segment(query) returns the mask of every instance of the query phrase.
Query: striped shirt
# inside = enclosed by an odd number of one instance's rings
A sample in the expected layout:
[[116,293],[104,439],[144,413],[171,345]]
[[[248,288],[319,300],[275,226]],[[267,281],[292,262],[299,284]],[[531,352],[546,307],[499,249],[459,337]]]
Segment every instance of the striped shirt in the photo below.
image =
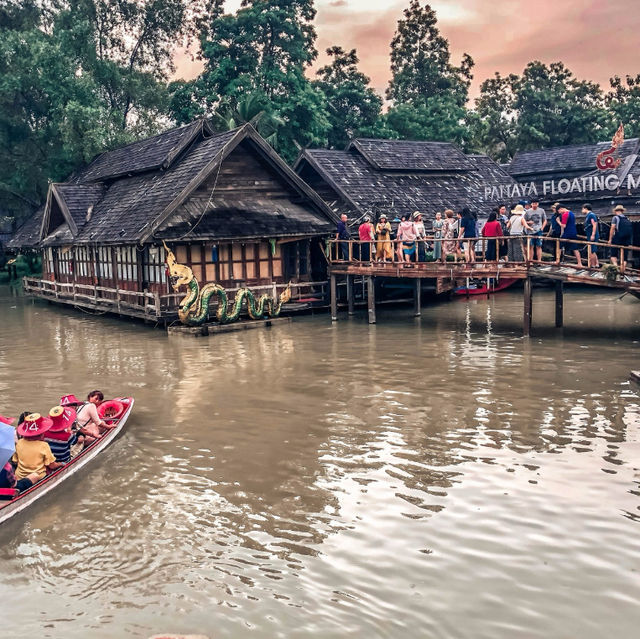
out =
[[48,432],[46,435],[45,440],[49,445],[51,451],[55,457],[57,462],[68,463],[71,459],[71,455],[70,451],[71,447],[77,443],[77,434],[66,431],[62,431],[58,432]]

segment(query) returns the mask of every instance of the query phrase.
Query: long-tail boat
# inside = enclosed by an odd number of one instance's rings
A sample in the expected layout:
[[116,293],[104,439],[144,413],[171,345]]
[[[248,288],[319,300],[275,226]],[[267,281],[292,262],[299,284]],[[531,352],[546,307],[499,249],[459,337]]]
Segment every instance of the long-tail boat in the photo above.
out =
[[122,430],[133,408],[134,400],[131,396],[105,402],[109,406],[122,404],[122,411],[118,414],[110,416],[108,412],[102,418],[113,426],[100,437],[87,446],[68,463],[47,475],[33,486],[21,492],[11,489],[0,489],[0,525],[35,502],[74,474],[96,457],[115,439]]

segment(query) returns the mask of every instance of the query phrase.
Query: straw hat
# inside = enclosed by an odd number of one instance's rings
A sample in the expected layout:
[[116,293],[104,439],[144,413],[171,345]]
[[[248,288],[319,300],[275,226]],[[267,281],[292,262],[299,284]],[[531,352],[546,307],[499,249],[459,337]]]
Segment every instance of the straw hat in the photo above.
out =
[[521,204],[517,204],[514,209],[512,209],[511,213],[515,215],[522,214],[524,214],[525,210],[523,206]]
[[422,215],[419,211],[415,211],[413,214],[413,219],[417,219],[418,217]]
[[62,396],[59,405],[63,407],[83,404],[84,402],[76,398],[77,397],[73,394]]
[[76,418],[76,410],[70,407],[56,406],[50,410],[49,415],[53,424],[50,429],[51,432],[60,432],[65,430],[73,424]]
[[17,434],[25,438],[30,438],[39,436],[49,430],[53,424],[52,420],[47,417],[44,417],[38,413],[32,413],[26,417],[24,422],[17,427]]
[[626,210],[624,206],[622,205],[618,205],[614,208],[614,212],[620,212],[624,213]]
[[386,221],[387,217],[385,213],[381,214],[379,218],[380,220],[385,219]]

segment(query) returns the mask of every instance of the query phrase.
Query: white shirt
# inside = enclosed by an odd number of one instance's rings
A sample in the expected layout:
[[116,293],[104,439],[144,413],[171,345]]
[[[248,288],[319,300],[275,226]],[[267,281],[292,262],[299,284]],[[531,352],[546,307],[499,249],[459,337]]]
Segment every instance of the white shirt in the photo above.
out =
[[102,423],[102,421],[98,414],[96,405],[92,403],[85,403],[78,409],[76,420],[80,428],[83,428],[89,424],[92,423],[98,426]]

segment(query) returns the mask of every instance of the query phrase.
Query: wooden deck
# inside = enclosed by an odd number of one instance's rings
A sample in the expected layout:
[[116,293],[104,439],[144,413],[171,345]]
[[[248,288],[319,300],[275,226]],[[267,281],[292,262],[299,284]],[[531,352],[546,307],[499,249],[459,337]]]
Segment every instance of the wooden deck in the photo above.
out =
[[[26,296],[72,307],[95,315],[108,314],[141,320],[166,327],[171,323],[178,320],[177,308],[179,303],[185,296],[185,292],[161,294],[71,283],[63,283],[26,276],[23,280],[23,289]],[[303,282],[290,284],[292,291],[292,301],[282,308],[287,312],[306,310],[312,304],[309,300],[319,299],[318,303],[326,307],[327,289],[327,282]],[[266,293],[278,297],[288,285],[278,284],[269,286],[250,287],[256,296]],[[240,287],[226,290],[231,302]],[[213,299],[210,305],[210,315],[214,318],[217,305]]]
[[[472,242],[482,246],[482,252],[476,251],[476,262],[402,262],[394,250],[393,262],[361,261],[351,258],[359,252],[359,242],[351,241],[347,244],[348,252],[343,256],[336,240],[331,241],[329,254],[330,272],[331,312],[332,320],[337,321],[338,301],[337,287],[338,279],[346,280],[348,314],[354,314],[354,278],[361,278],[366,283],[369,323],[376,323],[376,279],[387,278],[415,281],[413,300],[415,315],[420,316],[422,280],[436,280],[436,291],[445,290],[454,286],[463,286],[472,280],[483,280],[494,284],[504,279],[515,279],[524,281],[524,298],[523,329],[525,336],[530,334],[532,313],[532,279],[547,280],[555,284],[556,326],[561,327],[563,323],[563,287],[565,283],[571,283],[602,287],[628,292],[640,297],[640,270],[629,266],[640,258],[640,247],[619,247],[601,243],[596,244],[599,253],[615,251],[622,266],[617,273],[609,277],[602,268],[588,268],[571,261],[561,261],[563,239],[550,240],[555,244],[555,261],[487,261],[483,259],[487,241],[496,241],[472,237]],[[586,244],[588,265],[593,243],[572,239],[572,243],[579,246]],[[522,238],[508,237],[499,241],[523,243],[526,256],[528,247]],[[435,238],[428,238],[426,242],[433,242]]]

